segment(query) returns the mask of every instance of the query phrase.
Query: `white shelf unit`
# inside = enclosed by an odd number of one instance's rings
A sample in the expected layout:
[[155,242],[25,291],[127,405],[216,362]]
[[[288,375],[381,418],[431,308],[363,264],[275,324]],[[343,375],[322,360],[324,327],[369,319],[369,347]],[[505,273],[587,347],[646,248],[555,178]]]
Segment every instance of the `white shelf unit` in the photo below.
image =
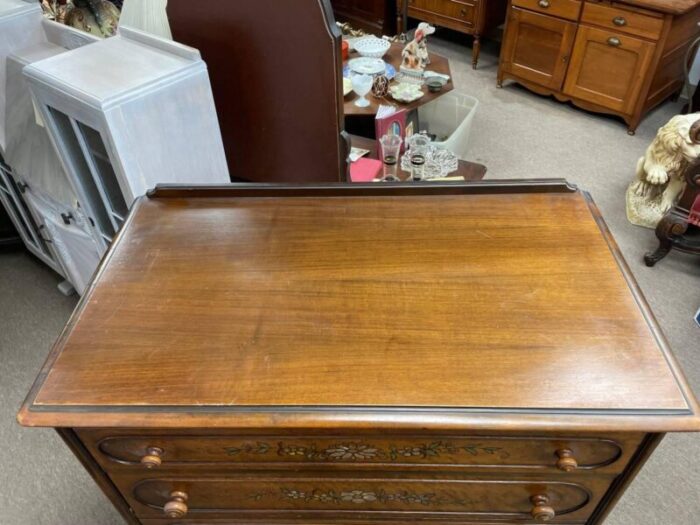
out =
[[96,240],[105,250],[123,223],[134,200],[160,183],[229,183],[229,176],[207,70],[197,50],[132,29],[122,28],[117,36],[28,66],[24,72],[53,143],[84,210],[94,226]]
[[95,37],[44,19],[38,2],[17,0],[0,0],[0,157],[4,162],[0,163],[0,201],[7,211],[28,250],[67,281],[58,286],[66,294],[73,288],[82,293],[99,261],[99,248],[92,239],[91,227],[82,215],[75,193],[45,130],[37,118],[28,85],[23,75],[23,69],[31,63],[55,56],[97,41]]

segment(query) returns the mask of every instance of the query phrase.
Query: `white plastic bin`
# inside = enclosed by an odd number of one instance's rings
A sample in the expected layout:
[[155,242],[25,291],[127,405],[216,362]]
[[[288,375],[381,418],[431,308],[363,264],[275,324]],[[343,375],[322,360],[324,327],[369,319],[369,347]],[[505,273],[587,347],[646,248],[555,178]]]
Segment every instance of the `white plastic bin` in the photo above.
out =
[[457,155],[461,160],[467,160],[470,133],[474,117],[479,104],[476,98],[452,91],[423,106],[418,109],[419,126],[421,131],[426,131],[436,136],[435,145],[448,149]]

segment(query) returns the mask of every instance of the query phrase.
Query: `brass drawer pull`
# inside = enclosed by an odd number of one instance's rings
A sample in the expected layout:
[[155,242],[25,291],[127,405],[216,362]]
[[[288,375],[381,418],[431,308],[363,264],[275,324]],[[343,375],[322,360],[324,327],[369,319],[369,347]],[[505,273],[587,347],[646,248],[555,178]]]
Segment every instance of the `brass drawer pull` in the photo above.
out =
[[615,16],[612,21],[614,25],[621,27],[626,25],[628,23],[627,22],[625,18],[621,16]]
[[551,5],[549,0],[539,0],[538,4],[539,6],[540,7],[544,9],[548,8]]
[[462,17],[466,17],[467,13],[466,8],[465,10],[464,8],[460,10],[460,14]]
[[158,467],[162,464],[162,456],[164,452],[163,449],[156,447],[150,447],[146,449],[146,454],[141,458],[140,463],[147,468],[150,469]]
[[569,449],[562,449],[555,452],[559,459],[556,464],[557,468],[565,472],[571,472],[575,471],[578,467],[578,463],[574,456],[573,451]]
[[175,519],[179,519],[183,518],[187,515],[188,509],[186,502],[188,499],[187,493],[180,491],[173,491],[170,495],[170,500],[164,505],[164,512],[167,518]]
[[553,508],[549,504],[549,497],[545,495],[536,495],[531,498],[531,500],[533,507],[531,511],[531,515],[536,522],[548,522],[555,518],[556,514]]
[[615,37],[611,37],[607,39],[607,44],[614,47],[619,47],[621,44],[621,42],[619,38]]

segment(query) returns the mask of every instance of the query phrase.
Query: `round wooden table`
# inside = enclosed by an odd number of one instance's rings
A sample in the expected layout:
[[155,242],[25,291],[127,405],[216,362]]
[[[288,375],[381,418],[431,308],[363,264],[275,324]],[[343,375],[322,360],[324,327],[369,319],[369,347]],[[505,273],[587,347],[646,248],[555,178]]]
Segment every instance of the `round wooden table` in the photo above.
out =
[[[346,116],[375,116],[380,105],[393,105],[410,110],[417,108],[449,92],[454,89],[451,72],[448,59],[442,56],[431,53],[429,54],[431,62],[428,66],[426,70],[442,74],[449,75],[450,79],[440,92],[434,93],[430,92],[426,86],[421,87],[426,95],[413,102],[407,104],[396,101],[388,95],[384,98],[377,98],[370,94],[366,96],[370,102],[370,106],[362,108],[358,107],[354,104],[358,97],[353,91],[345,97],[344,110]],[[398,75],[402,59],[401,54],[405,45],[400,43],[394,43],[384,57],[385,61],[395,67]],[[361,56],[355,52],[350,54],[350,59]]]

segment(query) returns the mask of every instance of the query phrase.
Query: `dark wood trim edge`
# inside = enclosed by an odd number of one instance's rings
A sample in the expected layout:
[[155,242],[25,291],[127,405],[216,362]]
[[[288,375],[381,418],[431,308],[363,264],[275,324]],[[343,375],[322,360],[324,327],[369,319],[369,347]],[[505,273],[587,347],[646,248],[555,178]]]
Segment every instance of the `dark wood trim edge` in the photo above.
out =
[[94,274],[90,284],[81,298],[65,326],[53,345],[38,375],[25,399],[16,420],[23,426],[31,426],[30,417],[31,407],[51,368],[61,352],[66,339],[88,303],[94,292],[97,282],[103,273],[116,248],[122,241],[124,233],[132,222],[137,210],[145,201],[145,197],[140,197],[134,203],[125,222],[116,236],[107,252],[103,257]]
[[631,292],[642,313],[645,320],[676,381],[678,387],[686,402],[688,409],[693,415],[697,421],[697,429],[700,430],[700,407],[697,400],[693,394],[679,365],[642,291],[601,213],[589,192],[583,192],[584,197],[593,216]]
[[662,440],[665,434],[648,434],[631,460],[626,469],[613,483],[593,513],[586,525],[602,525],[608,515],[617,503],[650,456]]
[[139,525],[140,521],[134,516],[131,508],[114,485],[108,476],[94,460],[72,429],[62,428],[56,428],[57,432],[69,448],[78,459],[96,483],[129,525]]
[[464,182],[432,182],[408,184],[401,182],[393,183],[301,185],[251,184],[210,185],[170,184],[158,185],[147,193],[148,198],[201,198],[224,197],[327,197],[429,195],[468,195],[534,193],[574,193],[579,191],[577,187],[560,178],[550,179],[529,179],[495,180]]

